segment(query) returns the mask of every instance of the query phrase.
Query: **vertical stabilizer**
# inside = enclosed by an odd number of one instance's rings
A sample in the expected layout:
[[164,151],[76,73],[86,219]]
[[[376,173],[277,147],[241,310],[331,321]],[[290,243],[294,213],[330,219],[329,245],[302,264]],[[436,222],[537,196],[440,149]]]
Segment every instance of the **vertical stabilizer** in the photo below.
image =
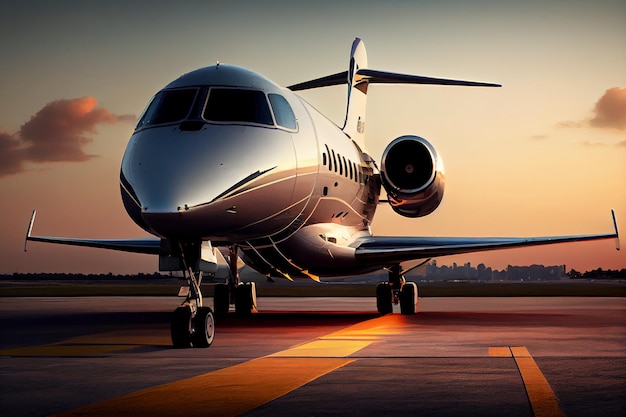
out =
[[360,76],[357,71],[367,69],[367,56],[365,46],[361,39],[355,38],[351,50],[350,62],[348,72],[348,93],[346,115],[345,121],[342,130],[351,138],[357,142],[360,146],[364,146],[364,138],[366,107],[367,93],[369,82],[368,78]]

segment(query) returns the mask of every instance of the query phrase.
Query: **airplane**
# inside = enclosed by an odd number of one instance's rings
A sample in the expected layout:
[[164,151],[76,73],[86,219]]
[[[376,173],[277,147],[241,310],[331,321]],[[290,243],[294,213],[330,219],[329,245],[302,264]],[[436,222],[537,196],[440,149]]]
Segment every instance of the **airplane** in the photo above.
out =
[[[232,304],[237,314],[248,314],[256,308],[256,294],[254,284],[240,282],[238,262],[242,262],[268,277],[299,278],[333,277],[363,274],[383,269],[388,272],[388,281],[376,286],[377,310],[382,314],[391,313],[395,302],[403,315],[416,313],[417,285],[404,280],[409,262],[462,253],[579,241],[616,238],[619,250],[618,226],[612,211],[614,232],[606,234],[524,238],[374,236],[369,228],[378,205],[386,203],[400,216],[416,218],[435,212],[443,197],[445,179],[442,159],[430,142],[420,136],[406,135],[390,141],[382,155],[380,165],[365,151],[366,101],[370,84],[426,84],[476,87],[502,87],[498,84],[446,79],[387,72],[368,68],[365,44],[357,37],[352,44],[348,70],[283,88],[263,76],[242,67],[220,63],[184,74],[156,93],[140,117],[122,158],[120,174],[121,199],[130,218],[155,238],[110,240],[32,236],[36,210],[31,215],[25,242],[32,241],[92,247],[158,255],[160,271],[182,271],[187,283],[184,303],[172,313],[171,337],[174,348],[209,347],[215,338],[215,315],[227,314]],[[347,104],[343,128],[336,125],[298,95],[297,91],[346,84],[348,88]],[[212,276],[226,268],[229,277],[216,285],[213,309],[204,305],[200,287],[203,272]],[[380,199],[382,188],[388,198]]]

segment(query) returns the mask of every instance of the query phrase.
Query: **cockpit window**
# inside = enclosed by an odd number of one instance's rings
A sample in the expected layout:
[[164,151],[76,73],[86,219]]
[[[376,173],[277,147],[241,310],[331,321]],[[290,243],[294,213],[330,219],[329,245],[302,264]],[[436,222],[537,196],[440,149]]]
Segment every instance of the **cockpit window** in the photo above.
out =
[[227,88],[211,88],[203,116],[207,121],[226,122],[237,122],[254,123],[268,125],[274,124],[266,97],[262,91]]
[[297,125],[295,116],[291,107],[287,101],[284,97],[278,94],[267,94],[272,107],[276,121],[277,125],[290,129],[296,129]]
[[137,125],[137,129],[144,127],[161,124],[177,122],[186,118],[190,111],[197,93],[197,89],[192,89],[166,90],[157,93],[145,112]]

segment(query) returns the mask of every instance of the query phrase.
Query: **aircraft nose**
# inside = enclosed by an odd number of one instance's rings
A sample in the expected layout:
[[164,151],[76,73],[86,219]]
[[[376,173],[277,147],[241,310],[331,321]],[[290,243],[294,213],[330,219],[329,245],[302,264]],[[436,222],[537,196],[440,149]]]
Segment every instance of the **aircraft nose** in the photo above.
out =
[[[254,202],[248,199],[243,203],[242,196],[261,186],[270,178],[283,177],[286,171],[295,171],[295,157],[290,136],[277,130],[246,126],[208,125],[201,130],[189,132],[170,127],[148,129],[135,133],[131,139],[122,162],[122,186],[124,195],[124,184],[136,207],[134,215],[127,209],[134,219],[139,215],[142,222],[158,235],[167,235],[196,233],[193,229],[206,229],[201,232],[204,236],[217,229],[224,229],[219,225],[228,223],[230,228],[242,226],[234,219],[242,219],[244,211],[251,210],[241,204],[255,206]],[[274,205],[289,206],[293,193],[293,183],[288,181],[283,183]],[[272,207],[263,208],[256,207],[259,214],[267,215]],[[249,222],[256,216],[247,213]]]

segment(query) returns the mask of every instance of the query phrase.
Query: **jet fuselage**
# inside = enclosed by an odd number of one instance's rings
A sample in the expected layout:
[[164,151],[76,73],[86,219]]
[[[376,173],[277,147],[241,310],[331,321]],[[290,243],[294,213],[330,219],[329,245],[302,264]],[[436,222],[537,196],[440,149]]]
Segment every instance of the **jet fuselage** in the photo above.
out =
[[380,180],[375,163],[344,132],[296,94],[251,71],[235,66],[220,64],[186,74],[168,85],[155,96],[140,119],[127,147],[121,166],[121,188],[124,205],[131,218],[148,232],[171,241],[206,241],[238,245],[248,263],[262,273],[291,276],[365,272],[371,269],[357,264],[350,243],[357,237],[369,233],[369,226],[378,203]]

